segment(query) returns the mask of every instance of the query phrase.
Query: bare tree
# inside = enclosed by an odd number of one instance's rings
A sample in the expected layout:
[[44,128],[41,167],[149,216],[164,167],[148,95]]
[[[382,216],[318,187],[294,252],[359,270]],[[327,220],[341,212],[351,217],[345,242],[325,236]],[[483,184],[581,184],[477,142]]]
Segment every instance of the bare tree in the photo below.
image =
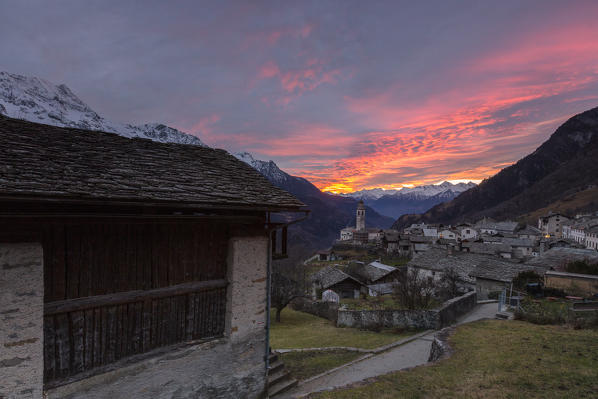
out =
[[435,290],[435,286],[432,278],[424,276],[419,269],[413,268],[403,268],[401,271],[401,275],[394,291],[394,298],[404,307],[411,310],[418,309],[427,309],[432,303]]
[[276,322],[280,322],[282,310],[291,303],[294,299],[306,296],[307,288],[307,267],[302,261],[306,256],[306,251],[297,250],[292,257],[287,259],[274,261],[272,265],[271,296],[271,307],[277,310],[275,318]]
[[452,267],[447,269],[443,272],[439,283],[441,296],[446,299],[450,299],[459,296],[459,283],[461,280],[459,273]]

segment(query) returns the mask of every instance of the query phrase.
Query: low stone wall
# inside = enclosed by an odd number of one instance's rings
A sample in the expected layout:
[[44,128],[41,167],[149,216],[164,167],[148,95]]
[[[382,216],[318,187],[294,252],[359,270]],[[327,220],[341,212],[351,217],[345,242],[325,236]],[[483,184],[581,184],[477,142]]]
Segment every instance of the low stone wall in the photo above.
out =
[[304,298],[297,298],[292,302],[291,307],[295,310],[301,311],[307,313],[330,320],[336,323],[337,319],[339,304],[334,302],[315,301]]
[[436,329],[438,324],[438,316],[436,311],[432,310],[342,310],[338,311],[337,327],[349,327],[365,329],[369,329],[378,327],[389,328],[393,328],[397,327],[413,329]]
[[434,362],[443,358],[449,357],[452,352],[452,349],[448,343],[448,339],[454,331],[454,327],[448,327],[443,329],[436,333],[432,342],[428,362]]
[[461,296],[449,300],[443,303],[442,307],[438,309],[440,328],[448,326],[452,324],[461,316],[472,310],[477,304],[477,295],[476,291],[471,291]]
[[378,327],[389,328],[432,329],[439,329],[455,322],[458,317],[470,311],[476,306],[477,300],[476,292],[472,291],[462,296],[447,301],[439,308],[431,310],[338,310],[337,327],[351,327],[365,329],[369,329]]

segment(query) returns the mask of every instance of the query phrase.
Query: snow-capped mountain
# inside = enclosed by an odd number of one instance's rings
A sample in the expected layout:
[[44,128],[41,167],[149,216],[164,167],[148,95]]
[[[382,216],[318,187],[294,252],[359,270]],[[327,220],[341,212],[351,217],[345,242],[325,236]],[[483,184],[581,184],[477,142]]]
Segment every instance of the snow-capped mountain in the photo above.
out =
[[140,137],[162,142],[170,142],[206,146],[199,138],[162,124],[154,123],[139,125],[124,124],[110,121],[101,116],[81,100],[64,84],[56,85],[43,79],[4,72],[0,72],[0,113],[6,116],[50,125],[111,132],[127,137]]
[[378,212],[384,215],[397,218],[404,214],[411,213],[422,213],[433,206],[443,202],[449,201],[455,198],[463,192],[477,185],[473,182],[453,184],[447,181],[436,185],[426,185],[409,188],[402,188],[398,190],[385,190],[378,188],[367,190],[362,190],[342,195],[349,197],[362,200]]
[[381,188],[377,188],[366,190],[354,191],[356,192],[342,194],[340,195],[351,197],[357,199],[361,199],[365,201],[371,201],[379,199],[385,196],[419,198],[426,198],[438,195],[438,194],[445,193],[448,191],[458,194],[477,185],[472,182],[454,184],[446,181],[436,185],[425,185],[413,187],[406,187],[396,190],[386,190]]
[[254,168],[271,181],[271,182],[280,184],[288,181],[291,176],[285,172],[280,169],[272,160],[268,161],[258,160],[253,157],[250,153],[246,152],[240,152],[236,153],[230,153],[238,159],[246,163]]

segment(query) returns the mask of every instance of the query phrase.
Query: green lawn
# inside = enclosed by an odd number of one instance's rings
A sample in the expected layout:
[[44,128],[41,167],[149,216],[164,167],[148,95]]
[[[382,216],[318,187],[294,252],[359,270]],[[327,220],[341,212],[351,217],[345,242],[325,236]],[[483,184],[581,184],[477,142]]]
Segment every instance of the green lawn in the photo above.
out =
[[303,380],[342,365],[365,355],[364,353],[341,350],[331,350],[329,351],[290,352],[282,355],[282,359],[286,367],[290,372],[293,377],[298,379]]
[[399,334],[392,331],[373,332],[349,328],[336,328],[331,321],[302,312],[295,311],[286,307],[281,314],[281,323],[271,321],[270,344],[273,349],[285,349],[319,347],[333,347],[340,346],[370,349],[391,343],[413,334],[405,332]]
[[353,388],[312,395],[311,398],[373,398],[377,399],[400,398],[596,398],[598,391],[598,330],[576,330],[560,326],[538,325],[520,321],[510,321],[485,320],[460,326],[450,341],[455,353],[450,357],[432,365],[419,367],[378,377],[374,382]]

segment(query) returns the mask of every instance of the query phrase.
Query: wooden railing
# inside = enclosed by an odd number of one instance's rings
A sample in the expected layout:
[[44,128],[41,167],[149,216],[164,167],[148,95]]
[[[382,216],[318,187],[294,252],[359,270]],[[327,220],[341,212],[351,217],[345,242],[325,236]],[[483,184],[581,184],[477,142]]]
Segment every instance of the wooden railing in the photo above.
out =
[[110,364],[127,357],[143,353],[162,347],[186,341],[222,336],[224,332],[226,305],[226,280],[213,280],[188,283],[157,289],[125,292],[46,303],[44,319],[44,381],[48,383],[62,380],[74,375]]

